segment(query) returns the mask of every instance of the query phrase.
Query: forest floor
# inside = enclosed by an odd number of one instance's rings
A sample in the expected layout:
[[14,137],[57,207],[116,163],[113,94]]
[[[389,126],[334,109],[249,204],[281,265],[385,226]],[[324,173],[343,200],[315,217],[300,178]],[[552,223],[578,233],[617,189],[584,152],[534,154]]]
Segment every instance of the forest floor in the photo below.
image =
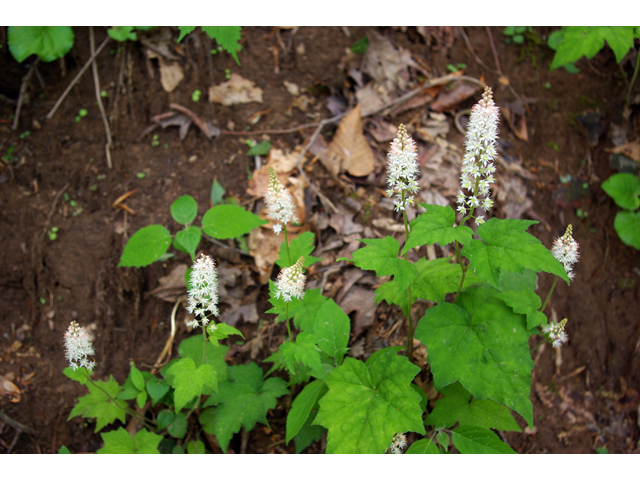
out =
[[[618,209],[600,186],[613,172],[611,148],[640,137],[640,109],[637,99],[625,108],[626,83],[613,54],[607,47],[591,61],[579,61],[580,74],[548,70],[553,53],[543,39],[552,29],[536,28],[523,45],[505,44],[502,28],[491,28],[496,56],[485,28],[365,28],[307,27],[291,29],[249,27],[242,29],[241,67],[226,52],[211,56],[211,42],[198,31],[176,45],[177,31],[163,28],[145,33],[147,40],[164,54],[159,57],[140,42],[110,43],[96,59],[113,141],[111,170],[106,166],[104,125],[97,105],[91,68],[84,74],[50,121],[45,116],[90,56],[88,28],[75,28],[75,46],[62,63],[41,64],[29,85],[18,131],[10,128],[26,65],[17,64],[5,47],[0,54],[0,242],[0,378],[13,395],[0,397],[0,411],[35,432],[20,434],[13,453],[53,453],[65,444],[72,452],[95,452],[103,441],[83,419],[65,420],[85,388],[65,377],[63,334],[72,319],[87,327],[95,337],[97,378],[113,376],[123,384],[132,361],[140,368],[154,363],[167,340],[174,297],[159,294],[160,279],[191,258],[183,253],[141,269],[116,267],[128,238],[145,225],[161,224],[176,233],[168,206],[182,194],[196,198],[201,216],[208,208],[214,179],[246,208],[261,213],[260,181],[255,158],[246,156],[248,139],[271,142],[273,150],[260,161],[289,164],[294,186],[305,206],[301,230],[316,232],[318,263],[309,273],[308,285],[323,288],[352,317],[351,355],[366,358],[379,347],[404,344],[406,336],[397,307],[372,303],[380,279],[344,264],[334,269],[335,259],[357,248],[357,239],[396,234],[399,220],[384,195],[386,151],[398,124],[405,123],[418,143],[423,203],[455,202],[464,137],[464,114],[482,95],[476,83],[451,80],[373,115],[375,108],[455,69],[492,87],[502,113],[495,217],[539,220],[530,231],[548,247],[571,223],[581,251],[573,284],[558,284],[547,313],[556,319],[568,318],[569,343],[561,349],[539,348],[534,354],[532,397],[535,427],[503,437],[518,453],[593,453],[602,446],[612,453],[638,453],[640,386],[640,252],[621,243],[612,225]],[[265,228],[247,241],[252,256],[238,253],[236,244],[201,243],[200,250],[216,258],[228,297],[220,297],[222,315],[244,333],[246,342],[230,344],[229,363],[263,362],[284,339],[287,330],[269,314],[267,280],[278,273],[270,268],[278,246]],[[307,153],[303,170],[326,200],[306,188],[292,163],[316,128],[295,129],[342,113],[360,103],[364,136],[375,157],[373,169],[364,176],[330,175],[324,153],[339,122],[328,123]],[[262,426],[249,432],[246,453],[294,453],[293,444],[283,444],[285,424],[281,406],[269,418],[272,430]],[[182,105],[221,132],[209,139],[193,124],[183,139],[172,126],[141,135],[172,104]],[[240,75],[262,91],[262,101],[228,106],[209,102],[208,89]],[[16,434],[12,426],[0,420],[0,453],[8,450]],[[370,46],[365,54],[348,53],[351,46],[366,35]],[[180,311],[175,345],[190,335]],[[541,273],[538,292],[545,297],[554,278]],[[179,69],[185,78],[169,93],[171,78]],[[635,63],[635,49],[621,66],[628,74]],[[114,207],[115,200],[131,190],[133,195]],[[5,28],[0,31],[0,44],[7,45]],[[307,452],[323,451],[319,440]],[[240,454],[240,441],[233,441],[230,448]],[[97,28],[98,45],[107,35]],[[197,102],[191,98],[197,89],[203,93]],[[76,122],[79,109],[89,113]],[[442,256],[439,248],[425,254]]]

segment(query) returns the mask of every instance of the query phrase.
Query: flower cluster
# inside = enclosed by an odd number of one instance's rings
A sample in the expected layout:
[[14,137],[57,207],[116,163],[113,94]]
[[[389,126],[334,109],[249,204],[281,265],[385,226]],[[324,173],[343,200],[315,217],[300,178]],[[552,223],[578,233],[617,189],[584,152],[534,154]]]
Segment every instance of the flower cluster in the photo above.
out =
[[190,279],[191,287],[188,293],[188,304],[187,308],[188,312],[195,315],[194,320],[188,323],[189,326],[196,327],[201,325],[205,326],[209,323],[208,312],[219,317],[218,302],[218,285],[217,272],[214,261],[210,257],[202,254],[193,265],[190,275]]
[[64,340],[67,360],[70,362],[70,366],[74,371],[79,367],[84,367],[90,372],[94,370],[96,366],[95,362],[86,358],[95,354],[95,351],[84,328],[79,326],[77,322],[72,321],[68,329],[64,335]]
[[293,266],[283,269],[279,274],[275,284],[277,289],[275,295],[277,299],[282,298],[286,302],[290,302],[293,298],[302,299],[304,296],[304,289],[306,278],[303,272],[303,267],[305,258],[301,256]]
[[[290,222],[299,222],[294,213],[294,204],[293,199],[290,193],[280,182],[277,177],[274,168],[269,168],[270,179],[267,191],[264,196],[265,202],[268,208],[268,216],[272,219],[285,225]],[[278,223],[273,226],[274,233],[280,233],[282,230],[282,225]]]
[[396,211],[404,210],[407,204],[414,204],[413,197],[419,191],[419,186],[416,180],[419,172],[419,167],[417,161],[416,145],[413,139],[409,137],[405,126],[402,123],[398,128],[397,136],[391,144],[390,150],[388,154],[388,188],[387,193],[391,198],[394,194],[399,198],[394,201]]
[[568,225],[565,233],[562,237],[558,237],[553,243],[553,247],[551,251],[554,257],[563,265],[570,280],[573,280],[575,275],[573,271],[573,265],[578,261],[579,255],[578,250],[579,244],[572,238],[572,225]]
[[[482,100],[472,107],[465,143],[466,152],[463,158],[463,166],[461,170],[461,187],[472,193],[467,196],[461,189],[457,197],[458,211],[464,216],[478,208],[488,211],[493,205],[490,195],[489,185],[494,182],[493,174],[495,170],[494,161],[497,156],[496,143],[498,131],[499,109],[495,104],[492,97],[492,90],[486,86]],[[484,217],[476,214],[475,218],[478,225],[484,223]]]
[[406,440],[406,436],[402,433],[396,433],[393,438],[392,441],[387,450],[388,451],[393,454],[402,454],[407,444]]
[[562,345],[566,343],[568,339],[568,335],[564,332],[564,328],[567,322],[566,318],[559,323],[551,322],[542,329],[542,332],[548,336],[548,338],[554,342],[552,344],[554,348],[558,348]]

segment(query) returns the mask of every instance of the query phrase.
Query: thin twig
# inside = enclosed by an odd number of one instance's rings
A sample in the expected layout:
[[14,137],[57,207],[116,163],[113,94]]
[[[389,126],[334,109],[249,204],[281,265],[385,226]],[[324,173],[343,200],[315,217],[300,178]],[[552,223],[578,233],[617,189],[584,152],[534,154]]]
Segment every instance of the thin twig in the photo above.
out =
[[34,430],[14,420],[5,414],[4,412],[0,411],[0,421],[4,422],[10,425],[15,429],[21,432],[24,432],[30,434],[37,434]]
[[54,200],[53,204],[45,222],[42,235],[43,236],[45,235],[50,221],[53,214],[55,210],[56,205],[60,197],[64,192],[70,185],[70,183],[67,183],[57,194]]
[[205,239],[206,238],[211,242],[220,247],[230,250],[234,251],[242,255],[248,256],[252,256],[252,255],[240,249],[231,247],[216,239],[208,236],[209,235],[205,235]]
[[73,87],[79,80],[84,73],[107,44],[111,38],[108,35],[98,48],[92,55],[63,93],[49,113],[48,113],[45,120],[50,120],[53,116],[60,105],[69,93]]
[[489,37],[490,43],[494,57],[494,58],[499,75],[503,75],[500,65],[499,59],[497,51],[491,31],[489,26],[486,26],[487,33]]
[[487,70],[497,75],[501,74],[500,72],[487,66],[476,54],[464,29],[461,27],[460,29],[465,42],[468,49],[476,61],[478,63],[482,66]]
[[211,134],[206,124],[193,112],[189,109],[176,103],[172,103],[168,106],[173,109],[181,112],[188,116],[194,123],[204,134],[211,142]]
[[13,123],[12,130],[16,131],[18,127],[20,115],[25,93],[27,87],[30,82],[31,77],[39,61],[39,58],[37,58],[30,67],[27,73],[23,78],[21,86]]
[[[92,67],[96,97],[98,105],[104,125],[107,138],[107,142],[105,146],[105,150],[108,168],[112,170],[112,163],[110,149],[112,146],[112,140],[109,123],[105,112],[100,93],[100,86],[97,65],[94,56],[94,60],[92,63]],[[92,56],[95,52],[95,44],[93,27],[89,25],[90,41],[90,48]]]

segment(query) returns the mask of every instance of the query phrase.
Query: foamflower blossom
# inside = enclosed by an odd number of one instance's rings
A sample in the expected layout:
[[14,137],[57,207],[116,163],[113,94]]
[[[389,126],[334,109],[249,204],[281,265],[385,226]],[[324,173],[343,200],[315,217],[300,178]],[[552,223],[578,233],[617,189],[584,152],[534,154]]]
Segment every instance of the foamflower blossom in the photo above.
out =
[[402,454],[407,445],[406,436],[402,433],[398,433],[394,435],[391,443],[388,448],[387,451],[393,454]]
[[568,336],[564,331],[565,326],[568,320],[565,318],[559,323],[551,322],[542,328],[542,332],[547,335],[548,339],[552,340],[552,345],[554,348],[558,348],[567,342]]
[[[466,150],[463,159],[463,165],[461,171],[461,189],[457,196],[458,212],[464,216],[478,208],[482,209],[486,212],[492,208],[493,202],[490,197],[489,185],[494,182],[493,174],[496,170],[494,162],[497,156],[496,141],[498,134],[499,110],[493,100],[491,88],[487,87],[480,102],[472,107],[465,143]],[[484,223],[484,217],[478,214],[475,218],[477,226]],[[467,189],[469,194],[463,192]]]
[[304,295],[304,290],[306,278],[303,272],[303,267],[305,259],[304,257],[300,257],[296,263],[292,266],[281,270],[275,283],[276,287],[276,291],[275,295],[278,299],[282,298],[285,302],[289,302],[294,298],[303,299]]
[[573,271],[573,265],[578,262],[579,254],[578,250],[579,246],[572,236],[572,225],[568,225],[565,233],[562,237],[558,237],[554,242],[551,252],[556,259],[563,265],[570,280],[573,280],[575,275]]
[[[281,183],[277,178],[275,170],[270,167],[269,169],[270,179],[267,191],[264,196],[264,199],[268,209],[268,214],[269,218],[281,223],[286,226],[287,223],[294,222],[297,224],[298,220],[294,212],[294,204],[293,199],[290,193]],[[276,223],[273,228],[273,231],[278,234],[282,231],[282,226],[280,223]]]
[[95,351],[89,339],[84,327],[80,327],[77,322],[72,321],[68,329],[64,334],[65,356],[70,363],[70,367],[75,371],[78,367],[84,367],[90,372],[94,370],[96,366],[95,362],[86,358],[95,354]]
[[387,181],[388,187],[387,194],[391,197],[396,194],[397,199],[394,199],[395,211],[399,211],[404,210],[407,204],[414,204],[414,196],[419,190],[417,179],[419,172],[419,167],[417,161],[416,145],[414,141],[408,134],[405,126],[402,123],[398,128],[397,136],[391,144],[390,150],[388,154],[388,162],[387,169],[388,177]]
[[202,254],[193,265],[190,275],[191,288],[188,293],[188,302],[187,311],[195,316],[193,320],[187,324],[195,328],[201,325],[206,326],[209,322],[208,315],[212,314],[219,317],[218,302],[218,285],[217,272],[214,260],[210,257]]

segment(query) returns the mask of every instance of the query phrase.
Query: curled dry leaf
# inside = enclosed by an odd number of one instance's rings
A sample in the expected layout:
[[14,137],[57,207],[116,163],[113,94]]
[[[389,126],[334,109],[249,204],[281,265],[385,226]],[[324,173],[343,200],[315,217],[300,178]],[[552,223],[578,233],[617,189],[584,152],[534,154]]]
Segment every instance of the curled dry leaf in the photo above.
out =
[[181,82],[184,78],[184,74],[180,65],[176,62],[171,62],[165,61],[162,57],[158,57],[160,70],[160,81],[164,90],[169,93],[173,91]]
[[410,52],[402,48],[396,49],[388,38],[381,35],[372,29],[368,34],[369,45],[365,53],[363,69],[373,80],[376,84],[384,86],[387,91],[392,92],[398,89],[403,90],[407,87],[409,76],[408,67],[415,65]]
[[639,138],[631,142],[616,147],[612,149],[606,150],[612,153],[621,153],[626,156],[637,162],[640,162],[640,138]]
[[255,83],[236,74],[231,74],[230,80],[219,85],[209,87],[209,101],[213,103],[219,103],[226,106],[255,102],[262,103],[263,90],[255,86]]
[[456,81],[450,89],[442,89],[439,93],[435,100],[431,105],[431,110],[437,112],[449,111],[455,109],[459,104],[475,94],[479,89],[478,85],[463,81]]
[[8,396],[11,403],[19,403],[21,400],[21,392],[19,388],[13,383],[15,376],[12,371],[0,377],[0,396],[3,397]]
[[367,125],[367,129],[377,142],[381,143],[386,142],[390,142],[396,137],[397,133],[397,127],[379,118],[370,118]]
[[[249,253],[253,256],[260,275],[260,283],[264,285],[268,283],[274,264],[278,260],[280,247],[284,239],[283,234],[275,234],[272,230],[268,230],[263,228],[252,229],[249,235],[248,241]],[[297,234],[289,233],[288,236],[290,242],[297,237]]]
[[344,117],[340,124],[332,142],[325,156],[320,159],[327,170],[334,176],[345,171],[354,176],[365,176],[372,172],[374,168],[373,154],[363,133],[363,129],[360,104],[358,104],[348,115]]
[[174,303],[180,295],[184,294],[185,288],[185,274],[188,267],[184,264],[178,264],[169,274],[160,278],[159,281],[160,286],[149,293],[154,294],[162,300],[169,302]]
[[528,131],[526,121],[526,114],[520,114],[515,111],[508,108],[503,107],[501,110],[503,115],[514,134],[517,138],[524,141],[528,141]]

